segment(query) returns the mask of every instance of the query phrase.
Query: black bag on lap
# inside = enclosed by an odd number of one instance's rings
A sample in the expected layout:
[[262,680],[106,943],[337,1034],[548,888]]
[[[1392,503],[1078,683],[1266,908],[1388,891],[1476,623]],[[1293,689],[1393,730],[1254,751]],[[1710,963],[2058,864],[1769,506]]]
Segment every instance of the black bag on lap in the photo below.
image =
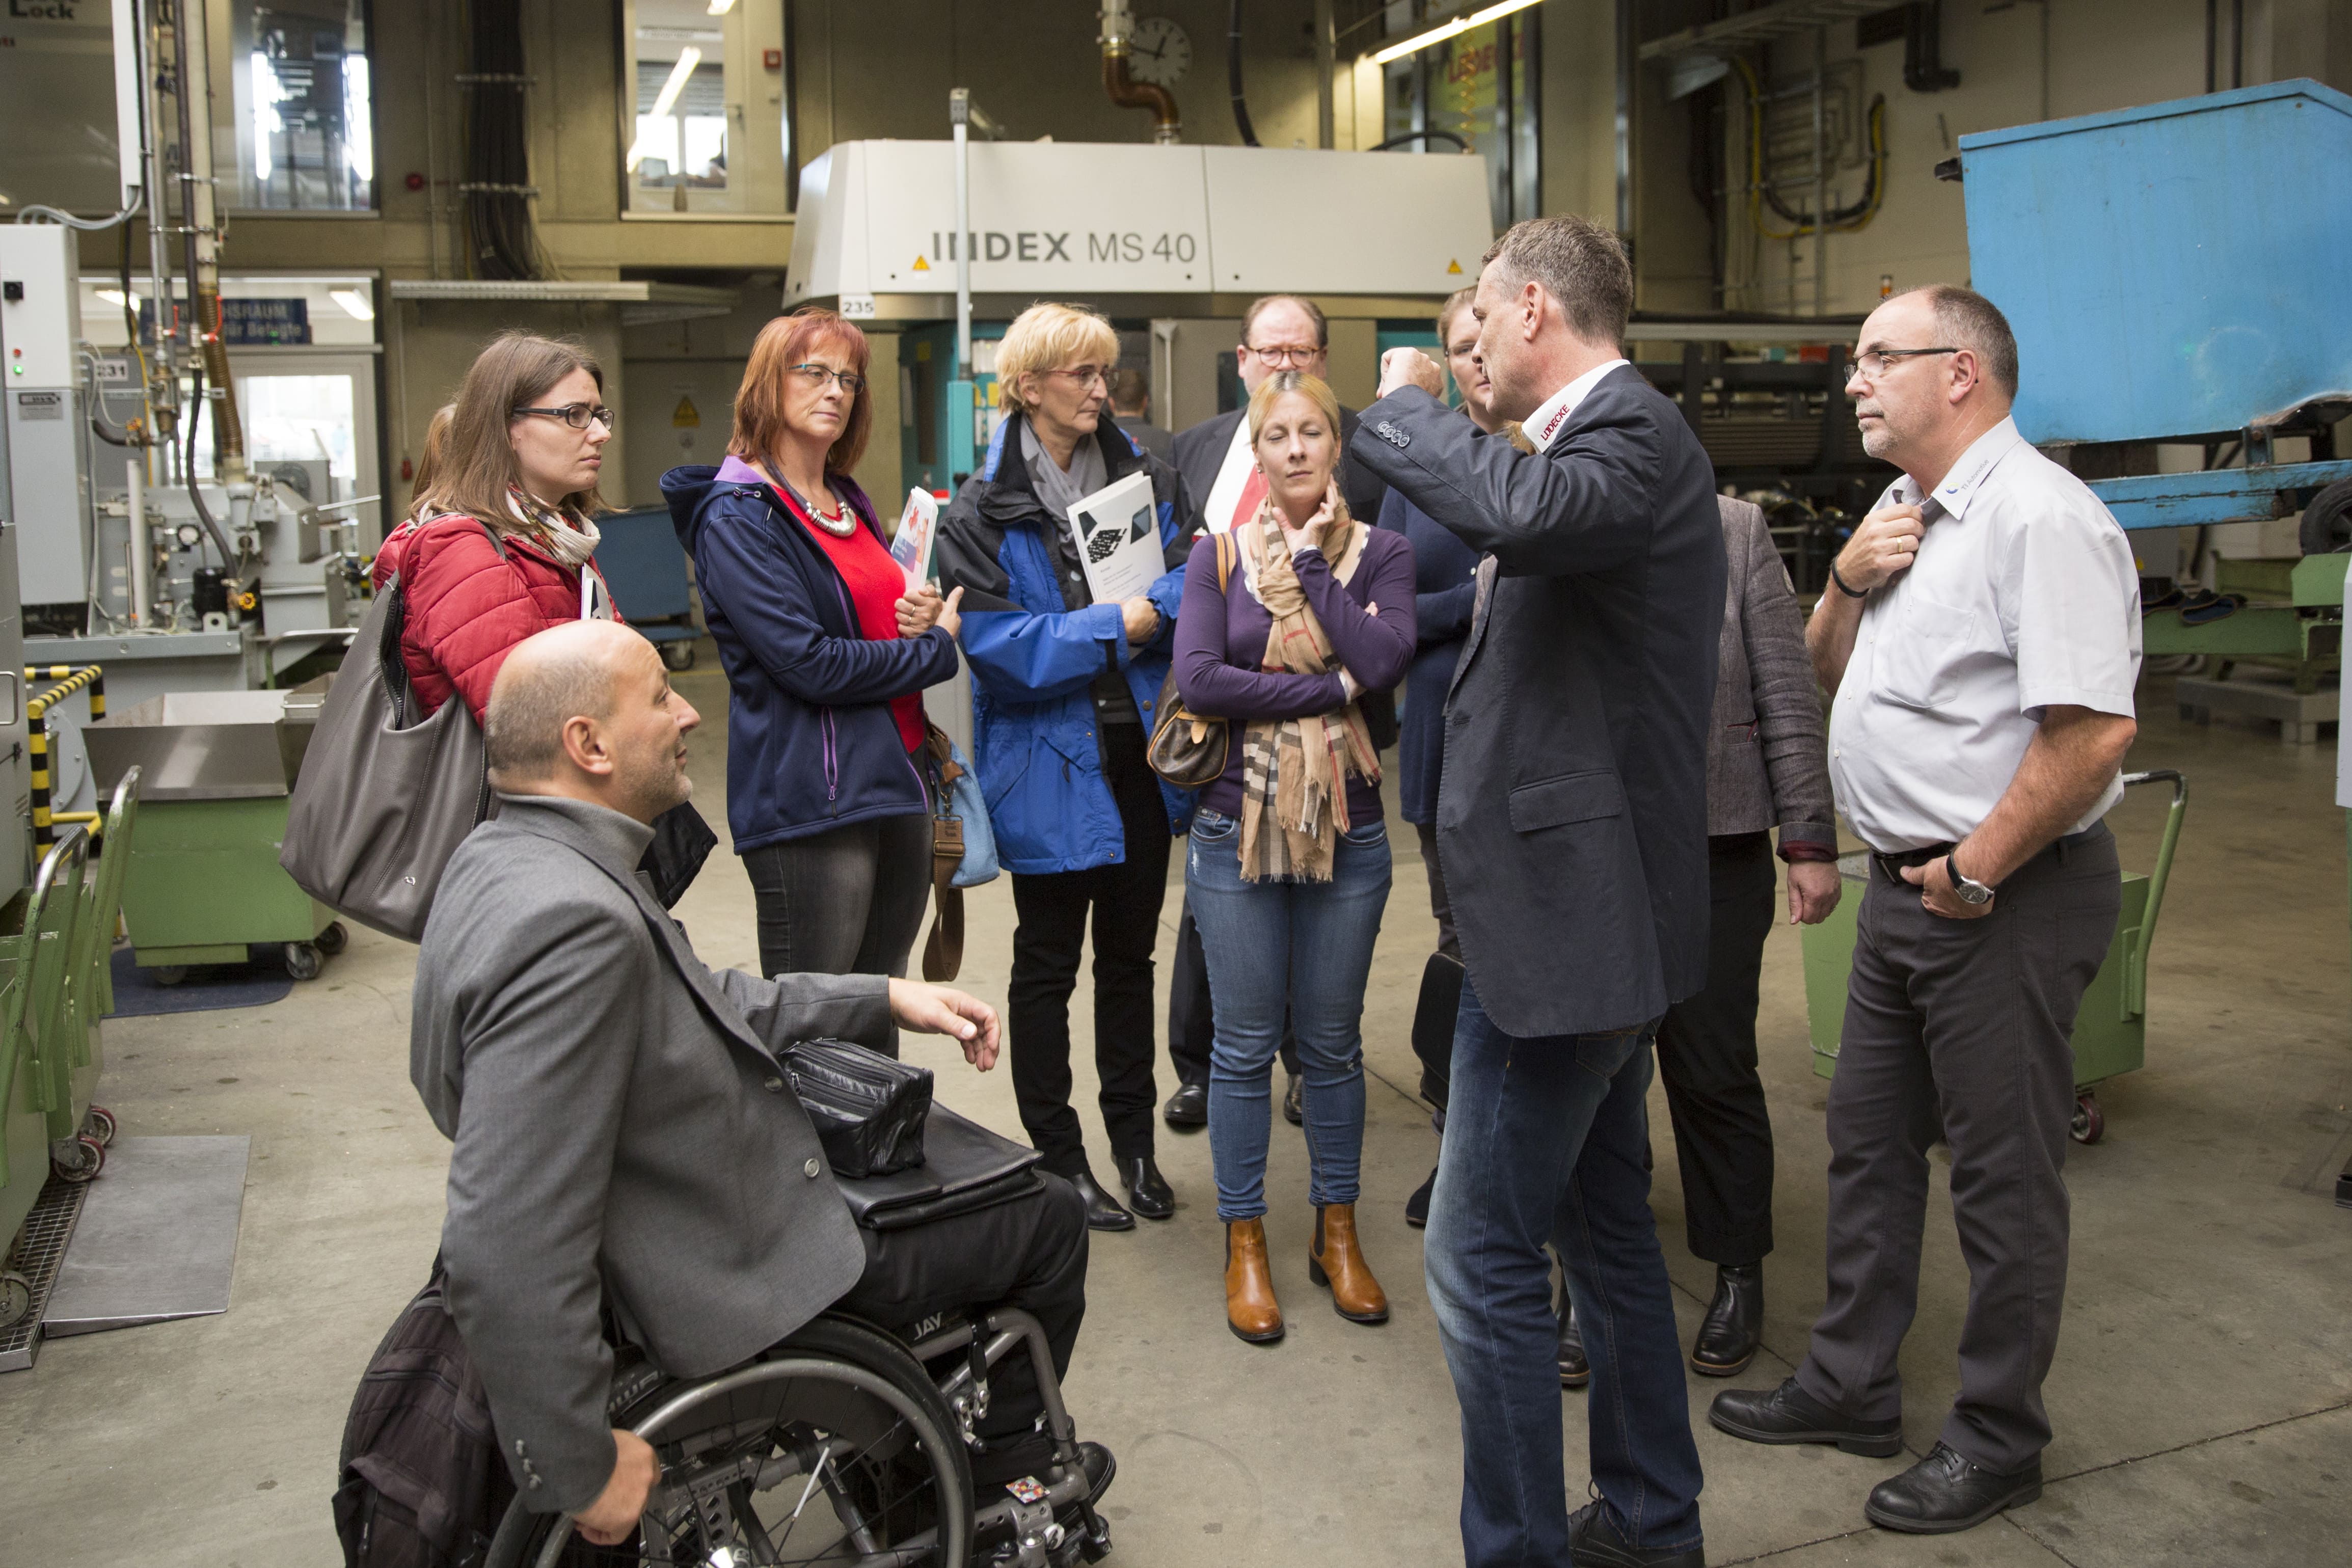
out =
[[929,1069],[909,1066],[851,1042],[824,1038],[793,1043],[779,1057],[794,1092],[811,1119],[835,1177],[856,1179],[896,1173],[924,1163],[924,1125],[931,1107],[933,1077]]
[[499,1447],[483,1386],[444,1300],[445,1273],[437,1259],[430,1280],[397,1318],[372,1357],[348,1415],[332,1507],[346,1568],[473,1568],[481,1562],[516,1492]]

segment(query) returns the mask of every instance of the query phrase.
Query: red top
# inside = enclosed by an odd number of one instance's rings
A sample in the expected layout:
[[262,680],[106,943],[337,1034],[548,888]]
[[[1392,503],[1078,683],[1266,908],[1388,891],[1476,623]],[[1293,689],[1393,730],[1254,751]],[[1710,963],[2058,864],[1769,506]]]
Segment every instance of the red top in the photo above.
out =
[[[896,603],[906,595],[906,574],[885,546],[845,502],[836,512],[820,514],[856,524],[846,536],[836,536],[816,521],[804,520],[803,523],[847,586],[855,620],[866,640],[898,640]],[[889,706],[903,743],[909,753],[924,743],[928,732],[920,691],[891,700]],[[798,513],[787,495],[778,490],[788,512]]]

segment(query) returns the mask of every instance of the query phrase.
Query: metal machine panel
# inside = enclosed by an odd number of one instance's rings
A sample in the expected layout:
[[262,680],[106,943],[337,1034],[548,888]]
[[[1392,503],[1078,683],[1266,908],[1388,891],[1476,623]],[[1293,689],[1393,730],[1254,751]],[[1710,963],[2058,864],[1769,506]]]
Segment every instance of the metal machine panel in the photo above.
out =
[[[1328,294],[1422,294],[1448,292],[1475,281],[1494,232],[1485,160],[1481,157],[1206,146],[1204,159],[1217,290],[1227,292],[1289,291]],[[1269,221],[1268,214],[1295,212],[1304,205],[1317,214],[1304,223]],[[1341,237],[1376,234],[1377,241],[1355,244]],[[1409,215],[1409,222],[1381,223],[1382,215]]]
[[2128,110],[1960,137],[1973,284],[2006,312],[2019,339],[2021,368],[2014,417],[2035,443],[2145,440],[2238,430],[2317,399],[2352,395],[2352,317],[2344,307],[2341,258],[2352,252],[2352,96],[2302,79]]
[[16,525],[17,565],[23,601],[37,604],[76,602],[85,596],[80,543],[86,503],[86,483],[79,457],[82,420],[76,348],[80,331],[78,291],[71,268],[71,234],[60,226],[0,225],[0,361],[8,452],[7,521]]
[[[1492,235],[1483,158],[1132,144],[981,142],[971,145],[972,288],[976,294],[1020,298],[1166,297],[1284,289],[1315,293],[1405,296],[1440,294],[1469,279]],[[845,314],[874,315],[876,296],[951,297],[955,285],[953,151],[950,142],[869,141],[837,144],[804,169],[785,305],[838,298]],[[1416,214],[1411,232],[1371,246],[1332,245],[1328,236],[1359,232],[1372,216],[1400,209]],[[1279,207],[1285,221],[1270,226],[1264,215]]]

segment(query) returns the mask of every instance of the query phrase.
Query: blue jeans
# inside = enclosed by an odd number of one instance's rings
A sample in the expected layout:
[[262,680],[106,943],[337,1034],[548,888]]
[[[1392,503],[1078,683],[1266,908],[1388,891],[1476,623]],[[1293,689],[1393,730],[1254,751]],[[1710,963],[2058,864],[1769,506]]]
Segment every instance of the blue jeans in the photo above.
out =
[[1492,1024],[1466,981],[1457,1018],[1447,1120],[1425,1241],[1426,1280],[1460,1405],[1465,1471],[1462,1524],[1466,1568],[1569,1568],[1570,1555],[1554,1314],[1544,1244],[1553,1243],[1562,1260],[1593,1375],[1588,1403],[1591,1472],[1611,1521],[1629,1544],[1652,1552],[1700,1545],[1700,1465],[1689,1427],[1685,1384],[1668,1280],[1651,1214],[1645,1093],[1653,1074],[1653,1024],[1612,1033],[1515,1039]]
[[1187,889],[1207,963],[1214,1031],[1209,1089],[1209,1121],[1220,1219],[1227,1223],[1261,1217],[1267,1210],[1264,1188],[1271,1112],[1270,1066],[1281,1043],[1286,1012],[1292,1021],[1302,1074],[1312,1204],[1353,1204],[1358,1198],[1365,1099],[1360,1025],[1370,961],[1392,877],[1385,824],[1378,820],[1339,837],[1330,882],[1244,881],[1239,871],[1239,820],[1204,807],[1195,816],[1187,854]]

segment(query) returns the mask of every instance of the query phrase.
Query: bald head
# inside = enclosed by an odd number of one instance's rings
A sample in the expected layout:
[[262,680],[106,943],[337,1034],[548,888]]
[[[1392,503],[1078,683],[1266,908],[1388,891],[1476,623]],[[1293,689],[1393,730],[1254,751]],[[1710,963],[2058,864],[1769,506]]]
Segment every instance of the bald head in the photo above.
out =
[[620,624],[590,620],[552,626],[518,644],[508,655],[494,683],[487,715],[486,749],[493,785],[507,794],[558,795],[591,801],[647,823],[691,795],[685,768],[685,737],[699,721],[694,708],[671,689],[657,652],[648,640]]
[[489,767],[498,784],[507,786],[546,776],[563,756],[562,732],[567,721],[576,716],[603,721],[612,717],[618,678],[642,655],[657,658],[647,641],[625,627],[608,621],[584,620],[551,627],[521,642],[510,651],[494,682],[487,715],[486,747]]

